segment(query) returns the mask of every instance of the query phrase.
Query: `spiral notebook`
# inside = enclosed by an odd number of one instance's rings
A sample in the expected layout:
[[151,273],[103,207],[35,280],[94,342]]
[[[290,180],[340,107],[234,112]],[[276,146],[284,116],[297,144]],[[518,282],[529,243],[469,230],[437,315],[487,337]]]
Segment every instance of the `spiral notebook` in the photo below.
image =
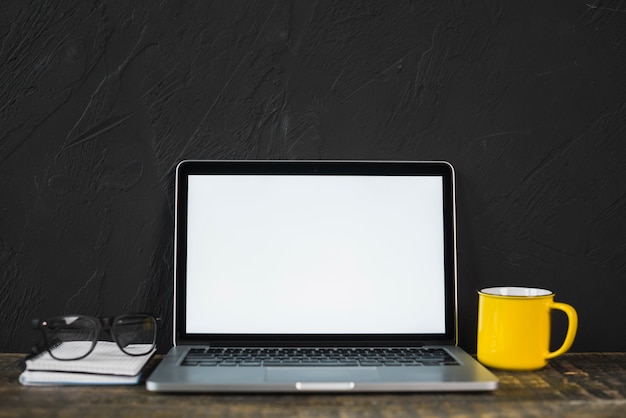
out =
[[[48,352],[44,352],[35,357],[25,360],[26,367],[20,376],[19,380],[22,385],[75,385],[98,384],[113,384],[120,385],[137,384],[141,377],[141,372],[146,363],[150,360],[155,351],[142,356],[130,356],[122,352],[114,342],[99,341],[92,352],[86,357],[80,360],[62,361],[52,358]],[[91,342],[76,341],[76,342],[65,343],[63,349],[68,351],[77,350],[84,353],[84,348],[78,347]]]

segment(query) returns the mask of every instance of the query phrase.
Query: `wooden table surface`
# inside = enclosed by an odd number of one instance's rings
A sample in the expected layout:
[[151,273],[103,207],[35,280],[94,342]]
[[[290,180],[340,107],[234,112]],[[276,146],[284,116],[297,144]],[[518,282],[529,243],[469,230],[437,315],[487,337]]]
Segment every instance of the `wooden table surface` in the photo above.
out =
[[[88,417],[92,416],[165,417],[204,417],[208,416],[231,417],[359,417],[444,416],[525,417],[603,417],[607,416],[626,417],[626,353],[572,353],[553,360],[545,369],[535,372],[512,372],[494,371],[500,380],[499,390],[487,393],[422,393],[400,394],[288,394],[255,395],[161,394],[148,392],[143,385],[110,387],[25,387],[18,384],[20,354],[0,354],[0,417],[39,416]],[[154,359],[149,366],[153,367],[159,359]]]

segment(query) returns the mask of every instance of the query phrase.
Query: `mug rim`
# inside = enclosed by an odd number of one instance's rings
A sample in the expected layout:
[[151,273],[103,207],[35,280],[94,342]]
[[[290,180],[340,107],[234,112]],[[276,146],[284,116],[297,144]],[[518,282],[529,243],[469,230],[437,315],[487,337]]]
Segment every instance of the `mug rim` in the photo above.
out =
[[549,297],[554,295],[553,291],[546,289],[533,287],[515,286],[494,286],[488,287],[479,290],[478,293],[488,296],[499,297],[511,297],[526,298]]

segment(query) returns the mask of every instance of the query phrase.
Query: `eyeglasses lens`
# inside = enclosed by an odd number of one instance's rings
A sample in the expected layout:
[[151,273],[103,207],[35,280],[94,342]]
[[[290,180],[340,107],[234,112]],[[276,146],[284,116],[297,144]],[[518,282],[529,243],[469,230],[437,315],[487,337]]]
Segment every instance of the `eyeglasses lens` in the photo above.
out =
[[130,355],[143,355],[149,353],[153,348],[155,343],[157,326],[154,318],[146,315],[126,315],[117,318],[113,326],[115,337],[118,344],[123,351]]
[[71,360],[83,357],[90,352],[97,337],[97,326],[91,319],[73,316],[50,319],[45,325],[45,330],[50,354],[55,358],[61,360]]

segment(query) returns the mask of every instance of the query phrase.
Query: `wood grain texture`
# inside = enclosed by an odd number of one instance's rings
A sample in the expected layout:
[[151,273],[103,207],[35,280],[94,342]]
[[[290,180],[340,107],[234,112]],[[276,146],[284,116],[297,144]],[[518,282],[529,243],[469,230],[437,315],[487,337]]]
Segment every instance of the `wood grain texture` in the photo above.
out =
[[[448,160],[456,166],[458,178],[458,218],[460,343],[472,353],[475,349],[477,288],[494,285],[527,285],[554,289],[558,299],[578,307],[581,319],[574,351],[626,351],[625,261],[626,175],[624,136],[626,129],[626,14],[620,0],[578,0],[562,2],[440,1],[208,1],[140,0],[129,2],[111,0],[50,2],[13,0],[0,2],[0,314],[0,349],[26,351],[36,338],[26,326],[31,318],[67,313],[116,314],[135,310],[156,311],[168,319],[158,342],[162,351],[171,344],[173,168],[182,159],[309,159]],[[554,330],[555,345],[560,340],[565,324],[557,317]]]
[[621,417],[626,409],[626,353],[582,353],[565,355],[551,362],[545,369],[535,372],[512,372],[494,371],[501,381],[499,389],[492,393],[444,393],[333,395],[260,395],[158,394],[148,392],[143,386],[121,387],[62,387],[36,388],[20,386],[16,379],[20,371],[13,365],[20,356],[15,354],[0,354],[0,417],[35,416],[81,416],[166,417],[171,416],[262,417],[380,417],[421,416],[542,417],[550,416],[569,417]]

